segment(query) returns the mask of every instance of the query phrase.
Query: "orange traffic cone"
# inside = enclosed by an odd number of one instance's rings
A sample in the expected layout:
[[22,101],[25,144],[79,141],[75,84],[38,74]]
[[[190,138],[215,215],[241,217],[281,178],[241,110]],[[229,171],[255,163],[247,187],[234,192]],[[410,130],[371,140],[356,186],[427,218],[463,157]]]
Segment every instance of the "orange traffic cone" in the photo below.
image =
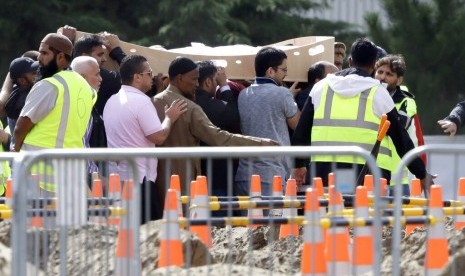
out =
[[[421,196],[422,191],[421,190],[421,185],[420,180],[415,178],[416,179],[412,179],[411,186],[410,197],[415,198],[420,198]],[[422,227],[424,225],[422,224],[407,224],[405,230],[405,236],[406,236],[410,235],[411,232],[418,227]]]
[[171,175],[170,188],[170,189],[174,189],[177,193],[178,203],[178,210],[179,214],[178,215],[179,217],[183,217],[183,212],[182,208],[181,195],[180,178],[179,175]]
[[[354,241],[352,257],[352,266],[354,267],[355,275],[360,275],[371,271],[373,263],[373,244],[372,227],[368,226],[363,226],[361,227],[354,227]],[[359,217],[368,219],[369,215],[368,196],[366,187],[362,186],[358,186],[356,190],[355,209],[355,214],[354,219]]]
[[168,189],[166,198],[165,199],[164,213],[163,218],[164,224],[161,229],[160,236],[160,250],[158,263],[158,267],[177,266],[181,267],[184,264],[183,247],[180,237],[180,229],[178,221],[178,201],[176,191],[172,189]]
[[[209,220],[211,216],[210,211],[207,180],[205,176],[197,176],[197,183],[195,189],[195,193],[196,193],[194,201],[195,215],[197,215],[193,218]],[[209,224],[205,225],[191,226],[189,230],[193,233],[197,234],[197,235],[202,241],[205,245],[211,248],[212,247],[211,230]]]
[[[102,182],[100,179],[96,179],[93,181],[92,192],[92,197],[95,198],[102,198],[103,196],[103,189]],[[106,220],[104,216],[98,215],[97,216],[93,216],[89,218],[89,221],[95,223],[106,223]],[[96,206],[92,206],[95,207],[99,207],[98,205]]]
[[[459,181],[458,191],[458,195],[457,200],[461,202],[465,203],[465,178],[460,178]],[[465,228],[465,215],[457,215],[455,221],[455,229],[457,230],[461,230],[464,226]]]
[[124,183],[122,195],[123,207],[127,210],[127,214],[121,218],[121,221],[118,233],[117,239],[115,264],[115,275],[134,275],[135,272],[131,269],[131,264],[133,264],[135,260],[134,247],[134,232],[130,224],[130,219],[129,215],[133,213],[134,208],[133,197],[133,181],[129,180]]
[[[120,175],[118,174],[110,174],[109,177],[108,196],[109,198],[114,200],[114,201],[112,205],[114,207],[121,207],[121,184]],[[120,217],[118,216],[110,216],[108,219],[108,224],[110,225],[114,225],[119,226],[120,224]]]
[[318,195],[315,190],[309,187],[306,191],[305,214],[305,222],[303,232],[303,246],[301,258],[301,276],[313,275],[326,275],[326,261],[324,251],[324,241],[322,228],[320,224],[319,205]]
[[428,236],[425,259],[425,267],[427,275],[439,275],[447,263],[449,256],[448,244],[445,227],[445,217],[443,208],[442,187],[438,185],[432,185],[430,188],[429,210],[428,215],[434,216],[437,222],[429,226],[428,231]]
[[380,178],[381,186],[381,196],[387,196],[388,194],[388,190],[387,179],[383,178]]
[[328,187],[332,185],[335,185],[335,176],[333,172],[332,172],[328,174]]
[[[259,175],[252,175],[251,180],[250,195],[249,193],[250,199],[250,201],[261,201],[261,179]],[[258,209],[250,208],[248,210],[248,217],[251,218],[263,218],[263,213],[262,209]],[[253,225],[252,228],[256,228],[259,226],[257,225]]]
[[[322,178],[318,177],[314,177],[313,180],[313,184],[312,188],[317,192],[319,200],[320,199],[325,199],[324,189],[323,184]],[[326,215],[327,211],[325,206],[321,206],[320,209],[320,216],[322,217]]]
[[[350,271],[349,246],[350,241],[348,228],[344,227],[330,227],[326,233],[326,241],[325,254],[327,263],[328,273],[330,275],[342,275]],[[341,192],[337,192],[335,186],[333,185],[329,187],[329,212],[335,214],[344,210],[344,204]]]
[[5,204],[10,207],[12,207],[12,199],[13,193],[12,180],[13,179],[9,178],[6,180],[5,203]]
[[374,186],[373,181],[374,183],[373,175],[370,175],[368,174],[364,176],[364,185],[362,186],[366,187],[368,196],[373,196],[373,191]]
[[[298,225],[294,223],[291,223],[287,224],[281,224],[280,229],[279,238],[284,238],[288,236],[298,236],[299,232]],[[294,179],[288,179],[286,187],[286,190],[285,199],[292,200],[297,198],[297,187],[296,180]],[[296,208],[285,208],[284,210],[283,208],[283,213],[282,217],[289,218],[296,218],[298,214]]]

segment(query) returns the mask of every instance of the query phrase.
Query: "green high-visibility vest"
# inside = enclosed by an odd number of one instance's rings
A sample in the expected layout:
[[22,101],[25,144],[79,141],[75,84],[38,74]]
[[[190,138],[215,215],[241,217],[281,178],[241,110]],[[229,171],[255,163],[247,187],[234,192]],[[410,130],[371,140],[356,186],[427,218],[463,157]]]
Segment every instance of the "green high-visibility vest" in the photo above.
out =
[[[378,86],[372,88],[364,91],[352,97],[342,97],[331,89],[328,84],[325,84],[322,92],[320,106],[315,110],[313,123],[311,144],[317,146],[359,146],[371,152],[377,137],[380,120],[373,112],[373,98]],[[390,145],[390,139],[386,137],[382,140],[377,160],[378,166],[383,169],[391,170],[392,165]],[[364,164],[366,161],[360,157],[339,155],[334,156],[319,155],[311,158],[313,161]]]
[[[24,144],[44,148],[84,148],[83,138],[90,119],[93,102],[93,90],[84,78],[77,73],[72,71],[61,71],[53,76],[43,80],[49,82],[57,88],[57,98],[54,108],[39,122],[33,127],[24,140]],[[41,188],[52,192],[56,191],[53,182],[53,169],[51,164],[41,164],[32,168],[31,173],[36,173],[50,180],[40,182]]]
[[[401,106],[405,103],[407,104],[406,114],[401,114],[407,117],[412,118],[416,114],[417,110],[416,102],[412,98],[406,97],[403,100],[395,105],[398,113]],[[392,158],[392,167],[391,172],[395,172],[399,164],[401,159],[396,150],[392,142],[391,144]],[[402,184],[409,185],[409,176],[408,169],[404,167],[402,171]],[[409,127],[406,129],[410,137],[415,136],[416,131],[414,124],[410,123],[410,124],[406,123]],[[390,181],[390,185],[392,186],[395,184],[394,181]],[[415,139],[413,142],[416,143]]]

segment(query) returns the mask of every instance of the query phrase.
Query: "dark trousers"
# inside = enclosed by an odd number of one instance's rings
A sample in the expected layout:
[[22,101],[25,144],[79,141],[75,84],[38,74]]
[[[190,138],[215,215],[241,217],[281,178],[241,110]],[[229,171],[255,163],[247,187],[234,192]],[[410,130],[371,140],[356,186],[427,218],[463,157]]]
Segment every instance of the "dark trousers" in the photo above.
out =
[[141,185],[140,193],[141,191],[141,225],[147,223],[145,222],[161,219],[163,216],[164,201],[165,195],[163,189],[161,189],[152,181],[146,181],[144,177],[144,181]]

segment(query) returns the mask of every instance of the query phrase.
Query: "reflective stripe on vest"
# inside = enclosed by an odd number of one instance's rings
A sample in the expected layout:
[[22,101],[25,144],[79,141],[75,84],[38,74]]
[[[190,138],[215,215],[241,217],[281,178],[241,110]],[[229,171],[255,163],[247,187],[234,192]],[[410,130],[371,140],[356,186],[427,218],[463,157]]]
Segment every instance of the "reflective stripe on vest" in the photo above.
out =
[[70,71],[61,71],[53,76],[44,80],[49,82],[57,88],[57,98],[54,108],[40,121],[33,127],[26,137],[24,143],[28,145],[45,148],[84,148],[82,140],[89,122],[92,106],[92,90],[88,83],[77,73]]
[[[317,146],[360,146],[370,152],[376,140],[380,119],[373,114],[373,98],[378,86],[373,87],[349,98],[342,97],[333,91],[329,85],[325,84],[322,92],[320,105],[315,111],[312,132],[312,139],[311,144]],[[384,169],[391,170],[391,151],[389,147],[390,141],[386,137],[381,144],[377,160],[378,165]],[[311,159],[315,161],[335,162],[365,164],[365,159],[354,156],[322,156],[318,155]]]
[[[397,110],[400,115],[407,117],[406,125],[410,127],[406,129],[412,139],[412,135],[416,135],[416,130],[415,132],[415,127],[414,123],[410,121],[416,113],[416,105],[415,101],[411,98],[405,97],[401,102],[394,104]],[[391,144],[392,154],[392,167],[391,171],[394,172],[396,171],[398,166],[400,163],[401,159],[396,150],[392,142]],[[405,166],[402,170],[402,184],[409,185],[409,174],[408,170]],[[406,107],[406,112],[400,110],[401,106],[406,102],[407,106]],[[393,178],[390,182],[390,186],[394,186],[395,182],[394,183]],[[417,140],[412,142],[417,143]]]

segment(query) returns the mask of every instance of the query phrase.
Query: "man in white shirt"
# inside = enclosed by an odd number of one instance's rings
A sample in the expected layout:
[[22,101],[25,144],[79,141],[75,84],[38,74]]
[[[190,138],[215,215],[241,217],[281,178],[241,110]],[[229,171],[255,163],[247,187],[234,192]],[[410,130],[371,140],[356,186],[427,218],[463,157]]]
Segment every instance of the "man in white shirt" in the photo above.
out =
[[[151,99],[146,95],[152,85],[152,70],[145,57],[134,55],[123,59],[120,69],[122,84],[121,90],[110,98],[104,108],[103,116],[109,148],[149,148],[163,143],[168,136],[171,126],[186,109],[186,104],[182,101],[174,101],[169,108],[165,109],[165,119],[161,123]],[[156,191],[155,181],[157,170],[157,162],[155,158],[150,159],[138,158],[136,162],[138,171],[137,183],[142,183],[141,192],[142,197],[141,204],[141,223],[151,220],[162,218],[163,204],[161,191]],[[123,161],[110,167],[110,172],[119,172],[122,180],[132,179],[127,163]],[[147,211],[145,205],[150,206]]]

